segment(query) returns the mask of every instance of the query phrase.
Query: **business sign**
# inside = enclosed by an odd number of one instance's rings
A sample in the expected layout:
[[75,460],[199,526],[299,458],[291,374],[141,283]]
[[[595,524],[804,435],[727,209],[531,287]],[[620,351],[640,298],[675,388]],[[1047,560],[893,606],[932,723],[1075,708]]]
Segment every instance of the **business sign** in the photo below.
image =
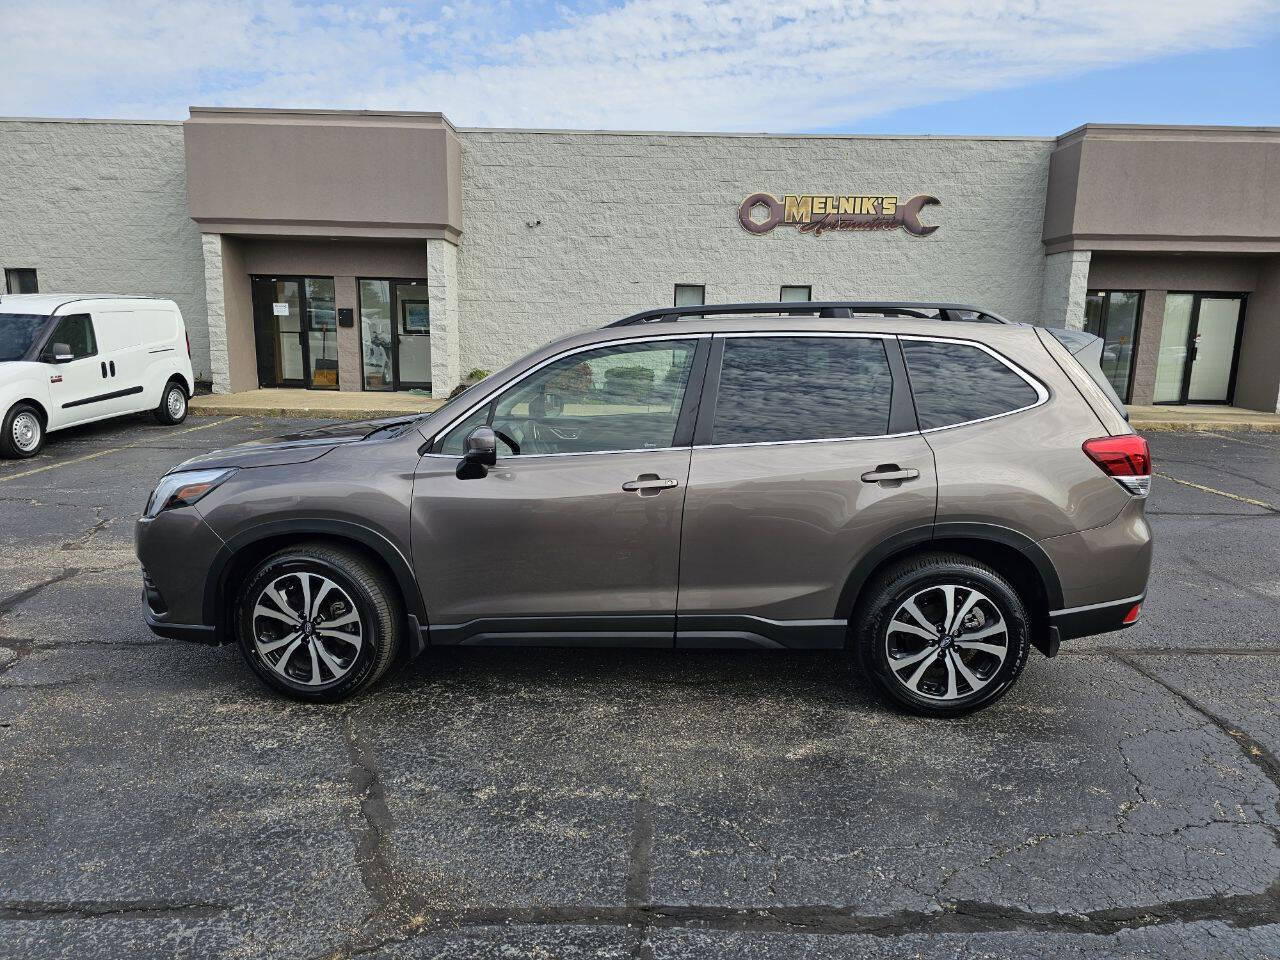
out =
[[[919,218],[920,210],[927,205],[941,205],[934,196],[918,195],[902,202],[897,196],[881,195],[786,195],[782,201],[768,193],[760,192],[747,197],[739,207],[739,220],[743,228],[754,234],[765,234],[780,226],[795,227],[799,232],[820,235],[826,231],[866,231],[902,229],[915,236],[926,236],[938,229],[937,225],[924,225]],[[757,221],[752,214],[761,209],[765,216]]]

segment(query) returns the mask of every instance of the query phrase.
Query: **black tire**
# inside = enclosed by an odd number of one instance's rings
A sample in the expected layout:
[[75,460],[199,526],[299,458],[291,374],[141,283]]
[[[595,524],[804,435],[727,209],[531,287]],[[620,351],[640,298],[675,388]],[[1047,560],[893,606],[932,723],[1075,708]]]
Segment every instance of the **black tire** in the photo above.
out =
[[45,421],[38,408],[29,403],[20,402],[13,405],[6,413],[0,426],[0,456],[11,459],[23,459],[34,457],[43,447],[45,440]]
[[[920,715],[947,717],[960,716],[991,705],[1009,690],[1025,666],[1030,644],[1030,621],[1025,604],[1011,584],[994,569],[972,558],[958,554],[932,553],[911,558],[887,569],[870,584],[859,603],[852,627],[852,641],[860,665],[895,702]],[[978,595],[966,616],[947,633],[945,621],[950,586],[952,611],[959,613],[973,594]],[[927,628],[902,608],[910,599],[928,622]],[[912,628],[934,632],[932,641]]]
[[[388,577],[364,556],[343,548],[315,542],[288,547],[262,560],[246,578],[236,601],[235,632],[243,657],[261,680],[284,694],[303,701],[336,702],[373,686],[386,672],[400,651],[403,617],[400,596]],[[296,620],[303,609],[302,591],[314,589],[311,614],[329,618],[310,629],[278,617],[255,614],[264,591],[273,585]],[[349,619],[353,606],[357,622],[333,627],[322,637],[316,632],[326,624]],[[360,643],[334,638],[337,632],[356,637]],[[262,606],[279,610],[280,604],[270,598]],[[284,640],[278,651],[262,649]],[[338,594],[323,585],[325,579],[338,588]],[[295,645],[290,637],[302,634]]]
[[186,419],[188,411],[188,396],[185,388],[179,380],[175,378],[167,381],[159,403],[153,414],[157,422],[163,425],[176,425],[181,423]]

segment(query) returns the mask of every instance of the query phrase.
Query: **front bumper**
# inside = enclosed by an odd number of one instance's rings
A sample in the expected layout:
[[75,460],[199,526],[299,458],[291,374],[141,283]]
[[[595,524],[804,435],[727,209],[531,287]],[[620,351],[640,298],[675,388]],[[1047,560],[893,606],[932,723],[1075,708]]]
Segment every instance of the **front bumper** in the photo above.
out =
[[162,512],[153,518],[140,518],[135,525],[135,549],[143,568],[143,585],[142,596],[146,623],[153,633],[163,637],[213,644],[220,642],[214,626],[203,623],[203,603],[210,569],[223,543],[193,507],[185,507]]

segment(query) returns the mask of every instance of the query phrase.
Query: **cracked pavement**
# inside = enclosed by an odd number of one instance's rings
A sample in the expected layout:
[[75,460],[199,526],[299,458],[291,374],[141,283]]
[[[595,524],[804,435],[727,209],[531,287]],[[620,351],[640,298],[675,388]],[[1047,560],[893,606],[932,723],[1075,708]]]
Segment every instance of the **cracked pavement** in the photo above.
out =
[[[192,419],[176,430],[133,419],[56,435],[36,461],[0,463],[0,957],[677,958],[1030,957],[1280,957],[1280,538],[1277,512],[1157,479],[1150,506],[1158,551],[1143,623],[1128,632],[1073,641],[1055,662],[1034,655],[1018,687],[998,705],[964,721],[922,720],[893,711],[840,655],[563,650],[430,650],[362,699],[332,708],[284,702],[259,685],[235,651],[156,639],[142,623],[131,525],[160,473],[196,452],[304,425],[293,421]],[[1280,437],[1155,434],[1152,443],[1159,472],[1272,504],[1280,503]]]

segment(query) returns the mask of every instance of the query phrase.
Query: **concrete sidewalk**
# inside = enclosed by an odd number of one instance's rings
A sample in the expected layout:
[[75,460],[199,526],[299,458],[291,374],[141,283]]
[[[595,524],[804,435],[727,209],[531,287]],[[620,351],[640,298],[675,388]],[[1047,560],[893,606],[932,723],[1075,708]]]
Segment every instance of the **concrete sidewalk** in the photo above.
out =
[[1280,433],[1280,415],[1272,413],[1220,405],[1149,406],[1129,405],[1130,422],[1136,431],[1223,431],[1232,432],[1247,431]]
[[190,413],[194,415],[219,416],[234,415],[300,418],[365,419],[431,412],[441,406],[444,401],[405,392],[353,392],[280,388],[276,389],[260,389],[231,394],[204,395],[193,397],[190,402]]

